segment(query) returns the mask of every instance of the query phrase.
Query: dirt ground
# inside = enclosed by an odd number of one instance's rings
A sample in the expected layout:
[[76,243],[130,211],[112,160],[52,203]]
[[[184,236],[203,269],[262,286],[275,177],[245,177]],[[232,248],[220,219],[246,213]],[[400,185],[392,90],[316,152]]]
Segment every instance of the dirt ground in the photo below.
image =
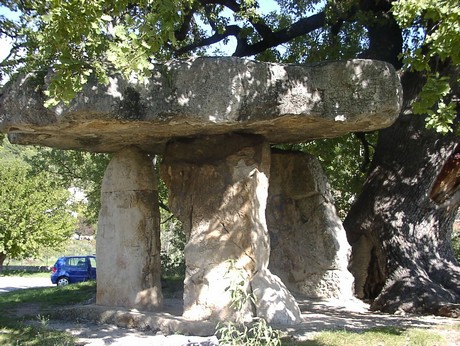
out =
[[[182,303],[181,299],[170,299],[165,301],[167,312],[157,313],[143,313],[135,310],[109,309],[91,304],[61,311],[50,320],[46,322],[47,327],[68,332],[78,337],[80,345],[94,346],[111,345],[115,346],[130,345],[162,345],[167,346],[190,345],[218,345],[217,339],[212,336],[215,325],[208,322],[198,322],[186,321],[180,316]],[[317,332],[328,330],[339,330],[360,331],[370,328],[386,326],[395,326],[405,328],[412,327],[429,329],[444,336],[450,345],[460,345],[460,320],[456,319],[432,316],[392,315],[370,312],[367,305],[358,300],[343,301],[331,300],[298,300],[302,313],[302,323],[294,326],[273,326],[284,331],[297,341],[312,339]],[[33,304],[19,309],[14,312],[19,316],[39,314],[39,307]],[[55,319],[57,315],[63,318]],[[41,323],[38,320],[32,323]]]

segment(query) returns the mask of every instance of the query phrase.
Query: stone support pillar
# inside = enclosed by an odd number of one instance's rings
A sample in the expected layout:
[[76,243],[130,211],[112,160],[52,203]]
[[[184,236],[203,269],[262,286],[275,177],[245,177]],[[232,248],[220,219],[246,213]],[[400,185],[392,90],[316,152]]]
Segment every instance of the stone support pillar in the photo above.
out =
[[[251,135],[223,135],[170,142],[167,146],[161,171],[162,177],[169,189],[169,207],[183,223],[187,241],[185,249],[186,271],[184,286],[184,317],[195,320],[209,319],[214,320],[247,320],[254,316],[265,317],[268,321],[289,324],[300,321],[300,312],[295,300],[281,281],[268,270],[270,243],[265,218],[265,213],[270,165],[270,147],[263,137]],[[239,312],[232,308],[231,291],[238,283],[242,283],[237,290],[256,297],[254,305],[249,300]]]
[[115,154],[108,166],[103,179],[97,239],[97,292],[96,303],[100,305],[119,306],[144,310],[156,310],[162,306],[162,298],[160,278],[161,267],[160,260],[160,219],[158,201],[157,181],[152,160],[146,153],[134,147],[129,147]]
[[279,151],[272,153],[272,162],[270,174],[270,184],[267,211],[267,224],[271,239],[272,248],[269,266],[273,273],[279,276],[289,289],[293,292],[312,297],[323,298],[352,299],[353,295],[353,277],[347,268],[350,249],[342,223],[336,212],[328,182],[319,162],[315,157],[304,153]]

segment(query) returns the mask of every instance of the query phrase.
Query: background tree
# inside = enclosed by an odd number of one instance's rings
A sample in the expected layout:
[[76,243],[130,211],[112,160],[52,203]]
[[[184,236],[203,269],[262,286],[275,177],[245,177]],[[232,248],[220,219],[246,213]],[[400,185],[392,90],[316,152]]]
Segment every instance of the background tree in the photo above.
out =
[[[443,313],[445,304],[457,303],[460,297],[458,267],[450,247],[450,234],[457,204],[443,209],[426,197],[443,163],[455,149],[458,139],[454,132],[458,115],[459,47],[460,31],[459,5],[456,0],[399,1],[381,0],[308,1],[278,0],[279,10],[261,14],[259,4],[265,7],[266,3],[249,0],[93,1],[72,0],[63,2],[25,1],[5,1],[5,6],[20,11],[19,20],[1,19],[2,34],[11,37],[14,43],[11,53],[1,64],[3,74],[16,70],[45,72],[52,68],[55,74],[47,83],[48,106],[71,99],[92,76],[104,83],[113,71],[147,78],[152,63],[173,57],[185,57],[209,52],[208,47],[217,42],[232,43],[234,57],[252,56],[259,60],[304,63],[323,60],[363,57],[387,61],[401,71],[404,93],[404,105],[400,117],[391,128],[380,131],[369,173],[361,194],[345,220],[348,237],[353,246],[353,272],[357,280],[357,291],[360,297],[373,301],[373,308],[393,312],[399,309],[406,311]],[[365,135],[362,149],[366,150],[367,140]]]
[[56,247],[66,240],[75,229],[75,219],[68,208],[67,201],[69,197],[68,191],[55,185],[45,173],[31,175],[28,164],[17,158],[4,157],[9,155],[3,155],[0,159],[0,200],[0,267],[2,266],[6,258],[19,259],[34,257],[38,255],[40,248],[45,246]]
[[[100,189],[105,169],[111,157],[109,154],[91,153],[72,150],[62,150],[46,148],[36,148],[36,153],[27,159],[30,164],[32,172],[36,174],[40,172],[47,172],[49,176],[61,185],[67,188],[83,194],[85,199],[83,205],[80,205],[80,210],[85,218],[85,224],[96,224],[100,207]],[[74,201],[78,204],[82,204],[81,201]]]

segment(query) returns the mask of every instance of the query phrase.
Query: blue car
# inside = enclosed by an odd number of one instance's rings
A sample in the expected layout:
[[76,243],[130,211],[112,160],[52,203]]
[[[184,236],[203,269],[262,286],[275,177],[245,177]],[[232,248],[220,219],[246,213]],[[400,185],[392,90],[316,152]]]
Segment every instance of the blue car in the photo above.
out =
[[63,286],[74,283],[92,280],[96,279],[96,256],[67,256],[58,258],[52,269],[51,282],[59,286]]

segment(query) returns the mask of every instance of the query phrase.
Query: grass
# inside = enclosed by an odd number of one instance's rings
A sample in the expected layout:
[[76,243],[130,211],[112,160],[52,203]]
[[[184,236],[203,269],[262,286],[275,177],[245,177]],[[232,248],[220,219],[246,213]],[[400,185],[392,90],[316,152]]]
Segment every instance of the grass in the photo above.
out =
[[46,326],[40,327],[34,327],[25,325],[21,323],[12,327],[4,326],[0,326],[0,345],[13,345],[36,346],[72,346],[77,345],[76,338],[69,334],[55,331],[51,331],[46,328]]
[[[51,346],[72,346],[77,344],[77,339],[70,334],[51,330],[47,328],[47,321],[46,312],[61,307],[84,302],[91,298],[96,292],[96,284],[94,281],[70,285],[62,287],[33,288],[13,291],[0,294],[0,345]],[[32,305],[38,309],[39,314],[25,315],[18,317],[15,313],[18,308]],[[38,318],[40,323],[31,324],[26,322]],[[35,309],[32,310],[36,313]]]
[[84,302],[91,298],[96,292],[96,281],[89,281],[60,287],[55,286],[42,288],[32,288],[17,290],[0,294],[0,313],[6,313],[7,311],[15,308],[17,304],[30,303],[39,304],[42,308],[50,309],[62,306],[75,304]]
[[415,328],[411,328],[407,329],[395,327],[381,327],[377,328],[372,328],[362,332],[340,331],[326,331],[318,333],[313,340],[303,341],[303,342],[287,340],[283,341],[283,346],[347,346],[351,345],[356,346],[369,346],[373,345],[388,346],[447,346],[448,344],[444,337],[428,330]]

